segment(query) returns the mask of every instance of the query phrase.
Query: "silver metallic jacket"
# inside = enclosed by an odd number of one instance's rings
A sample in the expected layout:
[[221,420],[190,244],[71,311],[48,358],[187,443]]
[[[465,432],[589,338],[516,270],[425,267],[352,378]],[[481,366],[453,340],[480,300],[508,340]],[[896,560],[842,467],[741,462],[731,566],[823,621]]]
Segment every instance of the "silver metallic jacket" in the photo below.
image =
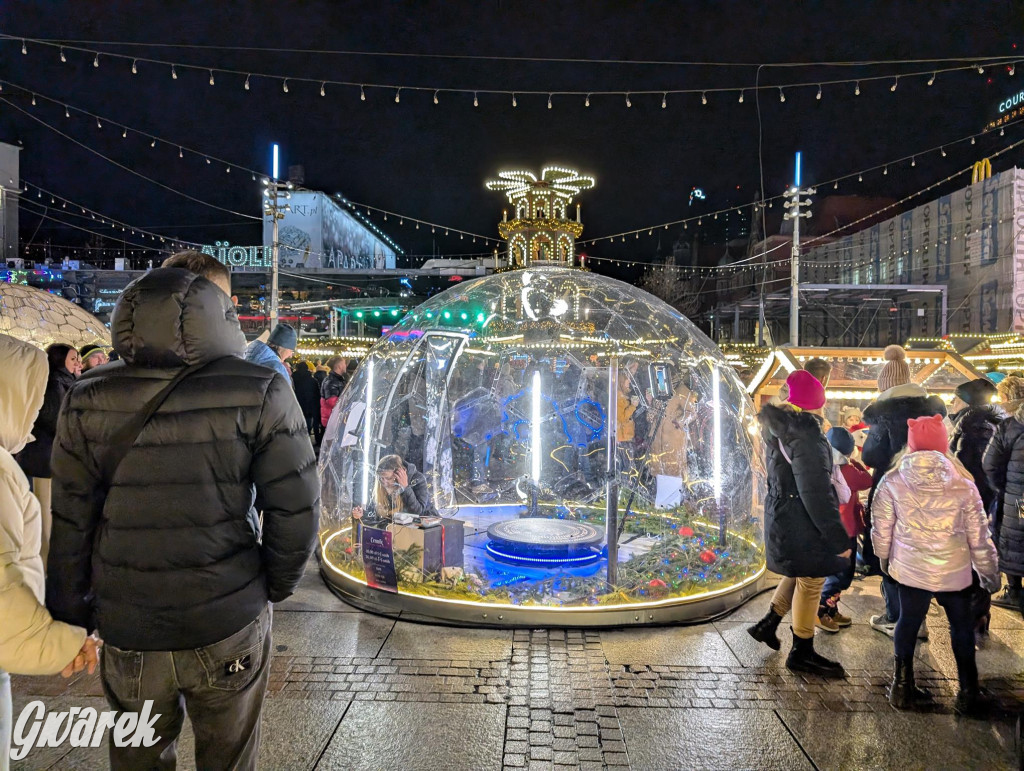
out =
[[881,559],[888,559],[890,576],[901,584],[934,592],[963,590],[972,583],[972,565],[982,579],[994,585],[998,580],[996,549],[991,540],[981,500],[973,482],[960,474],[950,459],[936,451],[920,451],[906,454],[895,468],[886,474],[880,483],[871,507],[872,541],[876,555]]

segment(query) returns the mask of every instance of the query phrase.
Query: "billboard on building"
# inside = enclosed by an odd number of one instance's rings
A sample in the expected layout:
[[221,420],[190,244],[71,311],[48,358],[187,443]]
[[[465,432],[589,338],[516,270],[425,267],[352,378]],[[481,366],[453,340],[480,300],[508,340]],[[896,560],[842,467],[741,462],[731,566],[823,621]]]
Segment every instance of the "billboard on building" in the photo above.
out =
[[[395,250],[377,236],[348,211],[336,203],[327,195],[319,192],[293,191],[288,202],[291,208],[279,222],[280,264],[282,269],[298,270],[322,268],[329,269],[395,269]],[[263,238],[265,250],[272,245],[272,220],[266,218],[264,222]]]

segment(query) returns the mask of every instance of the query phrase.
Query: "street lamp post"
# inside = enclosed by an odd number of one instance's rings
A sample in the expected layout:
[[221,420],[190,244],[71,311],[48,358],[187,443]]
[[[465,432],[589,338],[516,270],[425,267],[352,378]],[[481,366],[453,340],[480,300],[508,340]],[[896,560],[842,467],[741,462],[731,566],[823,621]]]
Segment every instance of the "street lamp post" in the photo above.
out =
[[279,221],[284,218],[285,214],[291,211],[290,204],[281,203],[290,199],[293,186],[291,182],[284,183],[276,179],[263,178],[264,192],[264,215],[272,218],[272,248],[271,275],[271,291],[269,317],[269,325],[272,330],[278,323],[279,289],[279,254],[280,250],[279,235]]
[[783,204],[788,210],[784,216],[784,220],[793,220],[793,239],[791,255],[790,304],[790,344],[793,348],[799,344],[799,269],[800,247],[800,219],[812,217],[810,210],[802,211],[802,207],[808,207],[812,204],[810,198],[801,200],[801,196],[810,196],[816,192],[814,188],[801,189],[801,152],[796,152],[796,167],[795,183],[786,193],[791,197]]

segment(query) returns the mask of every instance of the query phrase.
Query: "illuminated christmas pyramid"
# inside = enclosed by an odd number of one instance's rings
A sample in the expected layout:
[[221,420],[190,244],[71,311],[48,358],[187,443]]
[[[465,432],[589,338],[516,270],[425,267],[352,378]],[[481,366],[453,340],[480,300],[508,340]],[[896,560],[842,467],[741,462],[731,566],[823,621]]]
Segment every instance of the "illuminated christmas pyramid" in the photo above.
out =
[[486,181],[486,187],[490,190],[504,191],[514,209],[514,218],[510,220],[506,209],[498,229],[500,234],[508,243],[509,267],[518,268],[539,265],[573,266],[575,262],[575,242],[584,229],[580,221],[580,206],[576,204],[575,219],[569,219],[569,212],[574,198],[582,191],[594,187],[595,179],[570,169],[552,166],[542,169],[539,177],[530,171],[503,171],[498,173],[498,179]]

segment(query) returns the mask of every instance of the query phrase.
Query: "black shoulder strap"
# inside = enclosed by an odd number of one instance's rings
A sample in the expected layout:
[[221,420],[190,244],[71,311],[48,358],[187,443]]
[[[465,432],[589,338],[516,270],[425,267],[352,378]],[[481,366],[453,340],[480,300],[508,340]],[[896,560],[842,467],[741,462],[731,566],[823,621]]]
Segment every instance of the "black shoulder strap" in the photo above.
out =
[[113,436],[100,461],[100,470],[105,488],[109,490],[114,476],[120,464],[148,422],[177,386],[188,377],[212,363],[211,361],[182,368],[170,382],[145,404],[141,410],[133,415]]

